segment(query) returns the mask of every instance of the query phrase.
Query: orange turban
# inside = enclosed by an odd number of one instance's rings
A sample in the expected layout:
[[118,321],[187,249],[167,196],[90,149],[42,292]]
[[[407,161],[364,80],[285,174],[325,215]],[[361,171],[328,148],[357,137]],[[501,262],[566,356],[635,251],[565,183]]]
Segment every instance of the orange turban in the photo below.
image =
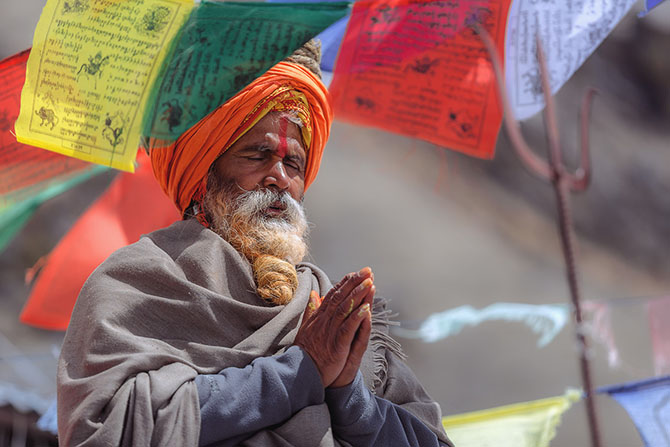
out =
[[[333,116],[329,95],[325,86],[311,71],[300,65],[287,62],[280,62],[185,132],[173,144],[161,148],[159,140],[150,140],[150,154],[154,175],[164,191],[173,201],[182,215],[195,196],[202,197],[206,190],[207,174],[212,163],[259,120],[270,111],[297,107],[305,125],[302,130],[304,142],[307,146],[307,163],[305,171],[305,191],[314,180],[318,172],[323,151],[328,138]],[[306,100],[307,106],[299,105]]]

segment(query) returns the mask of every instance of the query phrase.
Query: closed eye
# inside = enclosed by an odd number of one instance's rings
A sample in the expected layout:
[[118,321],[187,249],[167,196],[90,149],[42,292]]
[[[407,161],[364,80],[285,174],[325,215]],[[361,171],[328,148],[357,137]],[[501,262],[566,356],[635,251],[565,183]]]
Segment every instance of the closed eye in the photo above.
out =
[[291,168],[296,170],[300,170],[300,165],[296,162],[290,161],[286,161],[285,164]]

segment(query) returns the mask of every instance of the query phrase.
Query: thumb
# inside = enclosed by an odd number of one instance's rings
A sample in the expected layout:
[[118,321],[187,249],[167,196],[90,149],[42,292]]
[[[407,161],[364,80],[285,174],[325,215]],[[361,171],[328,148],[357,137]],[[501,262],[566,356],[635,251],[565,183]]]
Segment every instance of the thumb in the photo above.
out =
[[305,310],[301,324],[301,327],[305,325],[306,323],[316,311],[319,307],[321,303],[321,299],[316,291],[312,290]]

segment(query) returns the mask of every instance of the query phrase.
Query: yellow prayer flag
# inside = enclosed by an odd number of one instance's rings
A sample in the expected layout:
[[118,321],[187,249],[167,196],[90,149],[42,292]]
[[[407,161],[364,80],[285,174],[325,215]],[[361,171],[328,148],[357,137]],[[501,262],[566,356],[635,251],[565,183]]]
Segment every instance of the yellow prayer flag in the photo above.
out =
[[570,389],[562,396],[521,403],[452,416],[443,417],[443,426],[456,447],[548,447],[550,441],[554,438],[561,416],[572,404],[580,399],[581,391]]
[[26,79],[21,97],[21,110],[15,126],[18,141],[84,160],[132,172],[139,143],[143,116],[152,89],[174,40],[193,8],[193,0],[47,0],[36,30],[27,66]]

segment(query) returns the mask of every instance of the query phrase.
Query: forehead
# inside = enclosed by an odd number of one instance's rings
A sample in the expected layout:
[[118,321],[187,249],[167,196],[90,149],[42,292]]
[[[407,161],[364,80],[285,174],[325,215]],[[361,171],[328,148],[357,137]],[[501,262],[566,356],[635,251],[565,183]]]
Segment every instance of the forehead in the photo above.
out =
[[301,129],[298,125],[291,121],[289,115],[279,112],[270,112],[261,119],[236,142],[229,150],[240,150],[248,148],[255,145],[266,145],[271,141],[276,141],[276,137],[291,139],[297,141],[298,145],[290,144],[288,148],[300,149],[304,156],[305,152]]

